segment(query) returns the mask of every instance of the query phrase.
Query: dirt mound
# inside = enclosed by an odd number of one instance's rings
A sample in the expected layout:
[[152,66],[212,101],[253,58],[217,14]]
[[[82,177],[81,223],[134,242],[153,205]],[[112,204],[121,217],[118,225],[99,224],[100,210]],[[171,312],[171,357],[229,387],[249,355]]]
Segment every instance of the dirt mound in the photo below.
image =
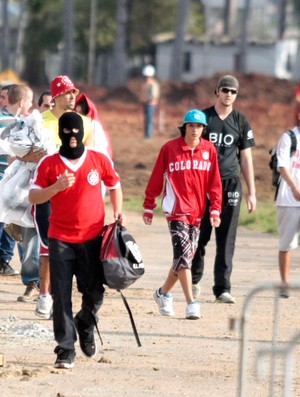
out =
[[[239,97],[239,101],[248,99],[266,103],[274,102],[279,103],[288,103],[292,104],[294,102],[295,94],[296,82],[286,80],[278,79],[274,77],[257,74],[249,74],[247,75],[235,74],[240,83]],[[163,102],[167,104],[176,104],[188,101],[193,101],[199,104],[204,104],[208,101],[210,101],[214,93],[218,79],[222,76],[218,74],[211,78],[203,78],[191,83],[165,82],[162,84]]]

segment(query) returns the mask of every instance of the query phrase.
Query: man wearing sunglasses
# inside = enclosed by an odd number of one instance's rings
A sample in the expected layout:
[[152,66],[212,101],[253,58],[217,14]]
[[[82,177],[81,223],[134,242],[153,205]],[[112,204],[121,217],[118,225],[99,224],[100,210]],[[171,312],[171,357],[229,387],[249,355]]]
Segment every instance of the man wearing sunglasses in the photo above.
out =
[[[214,281],[213,292],[216,298],[216,302],[225,303],[235,303],[235,299],[231,294],[231,284],[230,279],[232,271],[232,266],[242,194],[242,190],[240,178],[240,169],[244,177],[247,188],[246,204],[249,213],[256,210],[256,197],[252,156],[251,149],[255,144],[253,132],[249,123],[245,116],[233,108],[239,89],[239,82],[234,76],[224,75],[219,80],[215,92],[217,98],[214,106],[202,110],[206,115],[208,124],[202,136],[212,142],[217,148],[219,165],[223,188],[223,202],[221,214],[221,226],[215,230],[216,240],[216,253],[214,265]],[[204,265],[205,248],[210,239],[212,230],[209,220],[209,208],[210,204],[208,199],[205,215],[201,222],[198,248],[193,261],[192,270],[194,299],[200,297],[200,281],[203,275]]]

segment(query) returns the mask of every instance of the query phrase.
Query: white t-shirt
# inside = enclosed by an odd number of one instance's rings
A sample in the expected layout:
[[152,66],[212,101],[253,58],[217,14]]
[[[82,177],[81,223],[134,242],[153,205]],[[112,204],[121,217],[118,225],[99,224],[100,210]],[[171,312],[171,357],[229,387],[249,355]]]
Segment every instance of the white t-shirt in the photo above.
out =
[[108,151],[108,146],[109,146],[104,130],[102,125],[99,121],[95,120],[92,120],[92,125],[94,133],[94,148],[104,154],[110,159],[110,157]]
[[[291,158],[290,156],[291,140],[290,136],[286,133],[283,134],[278,142],[277,149],[278,167],[283,167],[288,169],[294,181],[296,182],[297,186],[300,186],[300,132],[298,127],[294,127],[293,130],[295,134],[297,142],[297,147],[295,152]],[[300,207],[300,202],[295,199],[290,188],[286,182],[282,177],[281,180],[276,200],[276,205],[279,206]]]

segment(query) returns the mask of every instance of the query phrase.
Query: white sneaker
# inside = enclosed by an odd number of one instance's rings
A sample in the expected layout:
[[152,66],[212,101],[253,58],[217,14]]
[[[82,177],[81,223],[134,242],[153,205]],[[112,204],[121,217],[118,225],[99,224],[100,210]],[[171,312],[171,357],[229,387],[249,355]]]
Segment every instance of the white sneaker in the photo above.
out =
[[196,301],[189,303],[186,308],[186,319],[192,319],[190,320],[200,319],[201,315],[200,314],[200,303]]
[[195,300],[199,300],[201,293],[201,289],[200,282],[196,283],[198,284],[193,284],[192,287],[192,291],[193,297]]
[[279,295],[280,297],[286,299],[288,299],[290,296],[289,290],[287,289],[283,289],[285,288],[281,289],[280,288]]
[[164,316],[173,316],[176,314],[175,313],[173,309],[173,296],[170,294],[160,294],[159,289],[154,292],[153,296],[158,306],[160,314]]
[[39,295],[36,307],[35,314],[39,317],[46,319],[50,319],[50,318],[52,314],[52,308],[53,302],[52,298],[50,294],[45,294],[47,295]]
[[229,292],[225,292],[223,293],[219,296],[216,298],[216,302],[221,303],[228,303],[230,304],[235,303],[235,299]]

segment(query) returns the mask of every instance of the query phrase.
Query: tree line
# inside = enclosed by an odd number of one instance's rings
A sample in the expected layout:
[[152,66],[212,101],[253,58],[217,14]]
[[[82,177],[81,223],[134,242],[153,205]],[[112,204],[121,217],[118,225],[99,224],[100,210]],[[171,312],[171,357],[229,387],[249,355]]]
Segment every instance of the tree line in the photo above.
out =
[[[205,12],[205,2],[200,0],[85,0],[57,0],[53,1],[37,0],[1,0],[2,22],[1,26],[2,38],[0,42],[1,52],[1,70],[9,67],[17,71],[29,84],[38,85],[47,83],[46,69],[50,54],[57,54],[61,62],[60,73],[65,73],[76,79],[92,84],[98,56],[107,56],[108,64],[107,85],[117,87],[126,84],[129,61],[137,58],[139,63],[155,62],[154,35],[163,32],[175,32],[172,69],[170,73],[172,80],[179,80],[182,69],[182,53],[184,45],[184,35],[188,32],[196,36],[204,35],[206,29]],[[284,37],[287,22],[286,18],[288,6],[292,8],[299,21],[300,9],[300,0],[272,0],[278,7],[279,17],[278,38]],[[236,0],[224,0],[224,34],[230,35],[230,22],[236,6]],[[247,5],[240,20],[248,21],[249,19],[245,12],[250,12],[251,0],[246,0]],[[9,10],[13,6],[20,11],[11,23]],[[242,33],[242,42],[246,46],[248,33],[246,28]],[[240,48],[241,57],[246,57],[246,48]],[[244,65],[243,58],[240,65]]]

